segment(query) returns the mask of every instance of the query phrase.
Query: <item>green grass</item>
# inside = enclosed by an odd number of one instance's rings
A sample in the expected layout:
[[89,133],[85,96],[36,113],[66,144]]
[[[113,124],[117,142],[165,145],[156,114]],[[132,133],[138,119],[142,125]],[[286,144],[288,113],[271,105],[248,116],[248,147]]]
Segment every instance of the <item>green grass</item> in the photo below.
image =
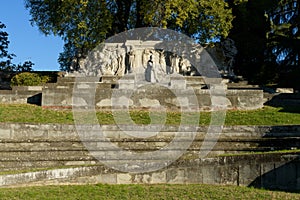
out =
[[38,200],[47,199],[65,199],[63,200],[72,199],[89,199],[113,200],[111,199],[124,200],[128,199],[132,200],[141,199],[154,200],[177,200],[181,200],[185,199],[189,200],[196,199],[233,200],[271,200],[300,199],[300,194],[294,193],[278,192],[244,187],[230,186],[195,185],[137,185],[107,185],[100,184],[96,185],[88,185],[66,186],[50,186],[36,187],[14,188],[10,188],[0,189],[0,199],[10,199],[8,200],[19,199],[25,200],[28,199],[40,199]]
[[226,116],[226,125],[281,125],[300,124],[300,112],[298,107],[293,107],[295,108],[290,107],[289,110],[281,108],[267,107],[263,107],[265,108],[249,111],[227,111]]
[[190,185],[88,185],[84,186],[58,186],[36,187],[9,189],[0,189],[1,196],[0,194],[1,199],[246,199],[300,199],[300,194],[295,194],[279,192],[274,192],[250,188],[229,186]]
[[[226,113],[225,125],[291,125],[300,124],[300,108],[288,108],[288,109],[269,107],[263,107],[265,108],[255,110],[247,111],[228,110]],[[24,105],[12,104],[8,105],[4,104],[0,104],[0,122],[34,123],[51,123],[74,124],[74,118],[71,110],[59,110],[43,109],[42,107],[31,105]],[[179,125],[180,123],[187,124],[195,124],[199,116],[199,125],[209,125],[211,117],[211,112],[190,113],[186,113],[183,121],[181,121],[181,113],[177,111],[168,111],[165,116],[159,112],[151,112],[151,114],[146,110],[131,110],[130,115],[133,121],[138,124],[147,124],[151,123],[150,115],[152,116],[153,124],[162,124]],[[97,111],[96,115],[100,124],[115,124],[114,116],[117,114],[110,111]],[[120,119],[117,123],[130,124],[129,118],[123,117],[124,112],[119,111],[118,114]],[[82,113],[80,121],[87,122],[91,122],[95,120],[90,119],[90,113]]]
[[48,109],[44,109],[41,107],[33,105],[11,104],[0,104],[0,122],[15,122],[26,123],[24,122],[33,123],[73,123],[73,117],[72,112],[67,110],[59,111],[52,110]]

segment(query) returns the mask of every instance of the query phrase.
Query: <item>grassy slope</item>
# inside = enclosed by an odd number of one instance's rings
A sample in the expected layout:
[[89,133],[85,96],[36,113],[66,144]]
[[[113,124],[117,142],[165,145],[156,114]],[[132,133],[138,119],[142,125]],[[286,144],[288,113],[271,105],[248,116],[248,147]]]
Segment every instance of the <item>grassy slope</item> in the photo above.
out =
[[[226,112],[226,116],[225,125],[279,125],[300,124],[300,115],[299,108],[294,108],[289,110],[285,110],[281,108],[265,107],[261,109],[250,111],[241,111],[231,110]],[[56,123],[73,124],[74,122],[72,110],[56,110],[44,109],[38,106],[30,105],[8,105],[0,104],[0,122],[17,122],[40,123]],[[135,122],[139,124],[150,124],[150,119],[148,111],[131,111],[130,115]],[[98,111],[97,116],[101,124],[114,124],[114,115],[109,111]],[[180,112],[173,111],[168,113],[167,111],[166,124],[181,124]],[[211,112],[200,112],[199,116],[200,118],[199,125],[209,125]],[[154,119],[156,119],[154,123],[163,123],[164,118],[162,114],[157,112],[152,115],[155,115]],[[195,118],[195,113],[193,113],[188,117]],[[126,120],[121,123],[128,123]]]
[[269,200],[300,199],[300,194],[293,193],[277,192],[244,187],[230,186],[193,185],[103,185],[99,184],[97,185],[71,186],[56,186],[34,187],[20,188],[0,189],[0,199],[24,199],[22,200],[31,199],[37,199],[41,200],[44,199],[86,199],[99,199],[103,200],[110,199],[131,199],[129,200],[141,199],[154,200],[161,199],[165,200],[170,199],[197,199],[232,200],[236,199],[245,200]]

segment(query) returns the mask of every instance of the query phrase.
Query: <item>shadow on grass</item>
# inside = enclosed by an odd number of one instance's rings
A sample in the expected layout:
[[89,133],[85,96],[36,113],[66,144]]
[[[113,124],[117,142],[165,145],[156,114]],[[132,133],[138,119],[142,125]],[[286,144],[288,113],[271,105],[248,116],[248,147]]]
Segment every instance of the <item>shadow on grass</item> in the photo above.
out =
[[300,105],[298,106],[285,106],[280,109],[279,112],[283,112],[294,113],[300,113]]

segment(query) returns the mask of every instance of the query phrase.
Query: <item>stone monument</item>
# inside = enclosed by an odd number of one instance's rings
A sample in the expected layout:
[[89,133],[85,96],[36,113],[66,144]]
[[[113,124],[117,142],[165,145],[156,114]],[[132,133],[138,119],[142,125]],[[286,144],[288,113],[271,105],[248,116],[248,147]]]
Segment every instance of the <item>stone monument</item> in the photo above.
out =
[[191,72],[193,67],[188,59],[171,52],[166,52],[162,49],[157,49],[156,46],[162,42],[160,41],[127,40],[122,43],[106,43],[96,48],[88,57],[89,59],[85,60],[80,63],[80,68],[77,73],[72,74],[76,76],[81,73],[85,76],[94,76],[103,77],[107,80],[105,77],[120,77],[129,76],[119,83],[122,84],[132,84],[132,77],[136,83],[142,82],[159,83],[167,85],[171,85],[170,77],[174,75],[179,74],[186,76],[195,75]]

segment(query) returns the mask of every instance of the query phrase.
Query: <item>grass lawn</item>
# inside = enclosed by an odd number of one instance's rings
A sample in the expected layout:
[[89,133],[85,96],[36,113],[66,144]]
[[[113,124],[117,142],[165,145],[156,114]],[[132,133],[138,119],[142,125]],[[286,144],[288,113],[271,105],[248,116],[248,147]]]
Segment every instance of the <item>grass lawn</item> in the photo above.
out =
[[[300,108],[288,108],[288,109],[269,107],[263,107],[265,108],[249,111],[228,110],[226,113],[225,125],[291,125],[300,124]],[[45,109],[41,107],[33,105],[21,105],[15,104],[11,105],[4,104],[0,104],[0,122],[14,122],[43,123],[54,123],[73,124],[74,122],[72,110],[57,110]],[[165,119],[162,113],[156,112],[152,113],[155,123],[163,123],[165,120],[166,124],[177,125],[181,123],[181,113],[174,111],[168,111]],[[132,120],[138,124],[148,124],[151,122],[148,111],[144,110],[133,110],[129,112]],[[97,117],[100,124],[114,124],[114,114],[110,111],[97,111]],[[199,115],[199,125],[209,125],[211,116],[211,112],[202,112],[198,113],[191,113],[189,117],[194,118]],[[126,120],[121,123],[128,123]]]
[[128,199],[133,200],[137,199],[150,200],[160,200],[158,199],[166,200],[170,199],[175,200],[209,199],[218,200],[276,200],[289,200],[300,199],[300,193],[290,193],[264,190],[245,187],[231,186],[194,185],[117,185],[105,185],[99,184],[97,185],[63,186],[24,187],[26,188],[10,188],[0,189],[0,199],[8,199],[6,200],[20,199],[24,200],[29,199],[40,199],[38,200],[47,199],[61,199],[65,200],[70,199],[70,200],[81,199],[93,199],[110,200],[114,199],[119,200],[123,200]]

